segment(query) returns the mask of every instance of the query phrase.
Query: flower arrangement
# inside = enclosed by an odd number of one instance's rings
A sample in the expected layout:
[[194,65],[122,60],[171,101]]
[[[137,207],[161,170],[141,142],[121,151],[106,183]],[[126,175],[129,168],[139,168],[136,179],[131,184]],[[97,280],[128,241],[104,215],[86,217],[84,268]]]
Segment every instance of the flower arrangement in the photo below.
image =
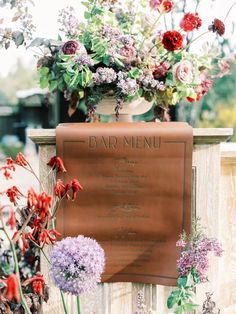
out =
[[88,114],[92,117],[98,105],[105,97],[113,97],[116,101],[114,107],[114,113],[118,114],[124,103],[133,101],[141,97],[161,109],[162,113],[168,110],[170,105],[174,105],[183,100],[191,102],[197,101],[209,91],[213,84],[213,79],[229,73],[230,69],[228,62],[218,56],[212,56],[209,51],[198,54],[191,51],[192,43],[204,34],[210,32],[214,33],[218,36],[223,36],[225,31],[224,23],[220,19],[215,19],[206,31],[198,35],[194,35],[202,29],[202,21],[197,12],[184,13],[179,22],[178,30],[172,29],[163,30],[162,18],[174,11],[176,5],[173,0],[143,0],[138,4],[134,6],[132,1],[123,2],[106,0],[86,0],[82,3],[85,7],[84,17],[85,21],[79,21],[73,8],[69,7],[61,11],[59,20],[64,37],[59,36],[57,41],[37,38],[31,42],[30,47],[40,46],[45,48],[44,54],[38,60],[38,70],[41,88],[47,87],[50,91],[60,90],[70,104],[70,115],[79,106],[86,105]]
[[177,283],[178,287],[171,292],[167,301],[167,307],[170,309],[174,309],[174,313],[181,314],[194,310],[199,306],[194,301],[195,293],[195,289],[197,285],[208,281],[207,274],[209,267],[209,253],[213,252],[216,257],[221,257],[223,253],[223,250],[221,245],[216,238],[211,238],[207,237],[200,223],[200,219],[199,218],[194,221],[192,228],[192,233],[188,237],[184,232],[180,237],[176,244],[176,245],[182,249],[180,257],[177,261],[177,268],[179,275]]
[[[74,202],[78,193],[84,189],[76,178],[65,184],[61,179],[54,179],[57,172],[67,172],[60,157],[53,156],[48,162],[49,172],[45,179],[53,184],[53,191],[49,194],[44,187],[46,181],[41,181],[23,154],[19,153],[15,160],[7,157],[6,164],[0,167],[0,172],[9,181],[17,167],[21,167],[32,174],[40,184],[41,192],[37,193],[33,188],[29,188],[25,196],[19,187],[13,186],[0,193],[1,196],[7,196],[11,205],[0,205],[0,228],[9,244],[9,246],[2,242],[0,248],[1,253],[0,262],[0,308],[3,313],[39,313],[43,301],[48,301],[49,295],[48,288],[39,268],[40,251],[49,263],[51,268],[51,275],[56,286],[60,289],[63,301],[64,313],[69,313],[62,292],[77,295],[78,310],[79,314],[79,295],[95,288],[101,279],[101,275],[104,270],[105,257],[103,249],[95,240],[81,236],[74,238],[65,238],[59,242],[60,235],[55,226],[56,214],[63,199]],[[45,253],[46,246],[53,246],[50,256]]]

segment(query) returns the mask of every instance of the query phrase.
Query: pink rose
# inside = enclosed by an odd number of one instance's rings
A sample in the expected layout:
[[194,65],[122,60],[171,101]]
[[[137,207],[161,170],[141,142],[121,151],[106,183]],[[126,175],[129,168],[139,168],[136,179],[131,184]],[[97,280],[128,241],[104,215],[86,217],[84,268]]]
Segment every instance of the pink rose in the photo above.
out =
[[184,84],[191,84],[193,80],[192,64],[190,61],[186,60],[182,61],[180,61],[180,62],[174,65],[173,70],[174,79]]

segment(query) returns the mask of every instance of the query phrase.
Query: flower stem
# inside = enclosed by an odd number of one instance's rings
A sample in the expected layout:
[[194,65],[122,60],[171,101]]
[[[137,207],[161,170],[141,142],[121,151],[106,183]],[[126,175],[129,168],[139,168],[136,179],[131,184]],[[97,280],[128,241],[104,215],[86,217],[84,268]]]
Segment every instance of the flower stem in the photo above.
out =
[[203,36],[211,32],[209,31],[207,31],[203,33],[198,36],[192,40],[188,43],[185,49],[188,47],[194,42]]
[[68,314],[67,306],[66,305],[64,296],[61,290],[60,291],[61,297],[63,305],[64,313],[67,314]]
[[15,246],[9,236],[4,224],[3,220],[1,220],[2,224],[2,226],[4,233],[6,236],[9,242],[11,250],[12,251],[15,268],[15,272],[18,280],[18,283],[19,291],[21,299],[21,303],[25,310],[27,314],[31,314],[31,312],[28,306],[24,297],[24,295],[22,289],[20,278],[19,268],[18,263],[17,255],[16,253]]
[[[147,36],[148,35],[151,35],[152,32],[158,22],[162,16],[163,14],[161,13],[155,21],[148,32]],[[146,39],[145,35],[140,45],[139,52],[141,51],[143,47],[146,40]]]
[[77,314],[81,314],[80,305],[80,297],[78,296],[76,296],[77,306]]

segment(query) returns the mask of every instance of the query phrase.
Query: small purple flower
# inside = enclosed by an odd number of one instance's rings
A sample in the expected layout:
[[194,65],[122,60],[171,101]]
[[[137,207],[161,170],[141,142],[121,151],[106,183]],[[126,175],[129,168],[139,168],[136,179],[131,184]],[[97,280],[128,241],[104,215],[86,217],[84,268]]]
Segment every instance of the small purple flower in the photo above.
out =
[[96,71],[93,76],[94,83],[97,85],[105,84],[109,84],[115,81],[117,77],[117,75],[115,71],[111,68],[101,67],[99,67]]
[[58,21],[61,25],[61,26],[60,30],[64,32],[67,37],[72,38],[70,37],[75,37],[80,31],[80,23],[76,16],[76,13],[74,8],[70,6],[63,9],[59,12],[59,16]]
[[79,47],[79,43],[77,41],[71,40],[66,42],[65,42],[63,46],[62,47],[62,52],[67,55],[71,55],[75,54]]
[[117,42],[122,34],[118,28],[112,27],[108,25],[103,25],[101,32],[104,38],[106,38],[108,40],[113,44]]
[[51,274],[55,284],[61,291],[77,295],[94,290],[99,282],[101,281],[101,275],[104,271],[105,259],[104,251],[100,245],[93,239],[82,236],[76,237],[68,237],[56,243],[53,248],[50,255],[51,269]]
[[86,53],[82,53],[74,60],[77,62],[81,64],[82,65],[94,66],[93,65],[94,63],[91,57]]
[[176,244],[177,247],[185,247],[186,246],[186,242],[182,239],[181,239],[177,241]]
[[[212,238],[203,237],[197,240],[191,241],[185,245],[180,257],[177,263],[177,267],[179,272],[182,277],[189,274],[193,268],[197,271],[200,277],[200,281],[203,282],[207,281],[207,273],[209,265],[208,253],[213,252],[215,256],[221,257],[223,252],[221,245],[218,242],[216,238]],[[183,242],[181,243],[182,240],[178,240],[177,244],[182,244],[177,246],[183,246]]]
[[132,79],[127,76],[127,73],[121,72],[121,70],[118,74],[118,81],[117,85],[120,89],[123,95],[131,96],[135,96],[139,88],[139,86],[135,79]]

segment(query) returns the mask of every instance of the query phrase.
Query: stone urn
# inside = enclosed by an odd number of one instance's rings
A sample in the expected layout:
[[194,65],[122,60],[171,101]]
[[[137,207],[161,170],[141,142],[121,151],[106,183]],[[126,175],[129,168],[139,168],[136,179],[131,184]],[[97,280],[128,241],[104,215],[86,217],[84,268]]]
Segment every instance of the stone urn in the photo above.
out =
[[[122,103],[122,107],[119,111],[119,114],[118,121],[123,122],[132,122],[133,120],[132,116],[136,115],[140,115],[145,113],[151,109],[153,104],[152,102],[148,102],[143,98],[139,97],[134,100],[130,102],[126,102]],[[113,122],[117,121],[117,118],[115,112],[116,103],[116,99],[113,97],[105,97],[99,102],[97,106],[96,113],[99,115],[103,115],[110,116],[108,122]]]

